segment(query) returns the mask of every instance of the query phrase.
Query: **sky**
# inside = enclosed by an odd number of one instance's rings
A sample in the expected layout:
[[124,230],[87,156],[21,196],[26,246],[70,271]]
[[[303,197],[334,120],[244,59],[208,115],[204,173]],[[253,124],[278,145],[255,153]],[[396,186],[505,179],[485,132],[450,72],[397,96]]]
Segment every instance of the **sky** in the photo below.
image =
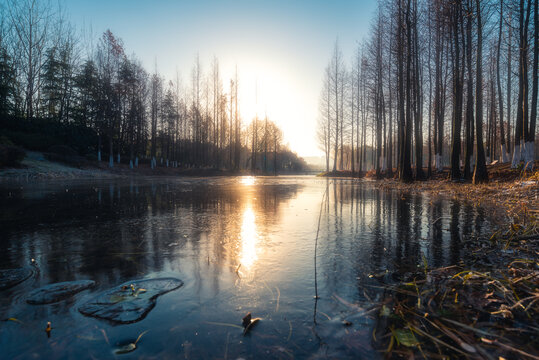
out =
[[150,73],[156,68],[167,79],[174,80],[178,72],[184,86],[189,86],[193,64],[198,53],[205,74],[209,74],[213,56],[218,58],[224,91],[228,92],[230,80],[238,68],[240,109],[243,122],[248,124],[257,114],[260,119],[266,115],[280,126],[284,134],[284,141],[301,156],[322,156],[316,138],[316,126],[324,68],[329,62],[334,45],[337,40],[346,60],[350,61],[361,40],[367,36],[376,6],[377,0],[304,0],[276,0],[270,1],[248,0],[91,0],[66,0],[63,6],[71,22],[85,32],[88,45],[96,44],[96,40],[107,28],[123,41],[127,54],[135,54]]

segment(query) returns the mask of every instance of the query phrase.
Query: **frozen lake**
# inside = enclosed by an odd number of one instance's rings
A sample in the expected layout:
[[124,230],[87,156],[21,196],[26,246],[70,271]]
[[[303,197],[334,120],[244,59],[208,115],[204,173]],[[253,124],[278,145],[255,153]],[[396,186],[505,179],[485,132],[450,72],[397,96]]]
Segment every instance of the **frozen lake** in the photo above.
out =
[[[378,189],[373,182],[300,177],[240,177],[197,179],[151,179],[88,181],[60,181],[0,187],[0,269],[29,268],[33,275],[16,285],[0,291],[0,319],[12,319],[0,322],[0,358],[118,358],[198,359],[350,357],[377,358],[382,356],[374,349],[373,332],[379,316],[373,309],[384,294],[383,286],[403,279],[426,261],[433,267],[458,263],[462,256],[464,239],[488,231],[490,227],[483,210],[460,202]],[[100,294],[125,283],[154,278],[177,278],[184,284],[155,298],[155,306],[139,320],[125,324],[80,313],[81,308]],[[56,303],[37,305],[27,303],[31,291],[45,285],[72,280],[94,280],[96,285]],[[248,312],[261,319],[247,334],[243,335],[242,318]],[[144,332],[133,351],[125,354],[115,354],[123,345],[132,343]],[[47,322],[51,322],[52,331],[46,333]]]

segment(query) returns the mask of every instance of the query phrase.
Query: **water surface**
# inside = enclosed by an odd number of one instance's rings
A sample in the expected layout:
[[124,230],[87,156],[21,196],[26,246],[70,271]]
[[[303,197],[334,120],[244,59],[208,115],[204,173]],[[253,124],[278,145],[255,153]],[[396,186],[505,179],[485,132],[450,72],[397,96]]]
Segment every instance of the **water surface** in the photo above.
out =
[[[368,310],[384,296],[383,286],[406,278],[426,261],[431,267],[458,263],[462,256],[464,241],[489,229],[485,211],[457,201],[381,190],[369,181],[332,180],[309,177],[236,177],[201,179],[153,179],[49,182],[0,187],[0,269],[29,266],[34,258],[38,269],[31,278],[8,290],[0,291],[0,319],[18,319],[0,322],[0,358],[91,358],[224,359],[381,357],[373,348],[372,331],[376,325],[377,313]],[[120,325],[82,315],[77,309],[100,292],[128,281],[157,277],[174,277],[182,280],[185,285],[158,298],[154,309],[141,321]],[[32,289],[51,283],[84,279],[95,280],[96,286],[62,302],[46,305],[28,305],[25,300]],[[242,334],[241,319],[248,312],[263,319],[247,334]],[[134,341],[144,331],[135,351],[122,355],[113,354],[119,345]],[[53,324],[50,338],[45,331],[48,320]]]

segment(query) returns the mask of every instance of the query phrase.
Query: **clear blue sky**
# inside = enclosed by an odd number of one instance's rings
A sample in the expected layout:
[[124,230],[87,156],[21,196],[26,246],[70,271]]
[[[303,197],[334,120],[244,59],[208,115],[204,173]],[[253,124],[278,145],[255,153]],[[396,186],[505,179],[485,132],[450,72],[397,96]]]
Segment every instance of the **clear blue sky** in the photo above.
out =
[[[285,140],[292,149],[303,156],[320,155],[315,137],[319,98],[324,68],[328,63],[335,41],[338,37],[346,61],[350,59],[358,43],[367,35],[376,6],[377,0],[306,1],[282,0],[267,1],[247,0],[222,1],[212,0],[179,1],[175,0],[65,0],[63,4],[69,18],[79,28],[91,29],[94,40],[108,28],[123,41],[128,54],[135,53],[149,71],[153,71],[156,63],[159,72],[169,79],[175,79],[178,70],[185,86],[189,85],[190,76],[195,56],[199,54],[205,73],[209,68],[214,54],[219,60],[226,92],[237,63],[240,83],[241,109],[244,122],[249,122],[256,112],[262,117],[265,111],[284,130]],[[258,83],[258,101],[255,100],[255,83]]]

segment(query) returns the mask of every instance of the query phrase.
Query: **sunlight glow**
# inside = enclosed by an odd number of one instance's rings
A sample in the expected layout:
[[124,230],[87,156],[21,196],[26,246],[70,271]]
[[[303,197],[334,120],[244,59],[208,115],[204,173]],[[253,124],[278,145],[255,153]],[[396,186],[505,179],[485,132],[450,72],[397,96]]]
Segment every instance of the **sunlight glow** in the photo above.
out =
[[241,184],[246,186],[250,186],[254,185],[255,181],[255,177],[251,176],[243,176],[240,181]]
[[240,262],[242,266],[242,269],[250,269],[257,259],[258,259],[256,246],[258,242],[258,236],[256,228],[255,219],[255,215],[250,203],[248,204],[243,214],[242,224],[241,229],[241,251]]

